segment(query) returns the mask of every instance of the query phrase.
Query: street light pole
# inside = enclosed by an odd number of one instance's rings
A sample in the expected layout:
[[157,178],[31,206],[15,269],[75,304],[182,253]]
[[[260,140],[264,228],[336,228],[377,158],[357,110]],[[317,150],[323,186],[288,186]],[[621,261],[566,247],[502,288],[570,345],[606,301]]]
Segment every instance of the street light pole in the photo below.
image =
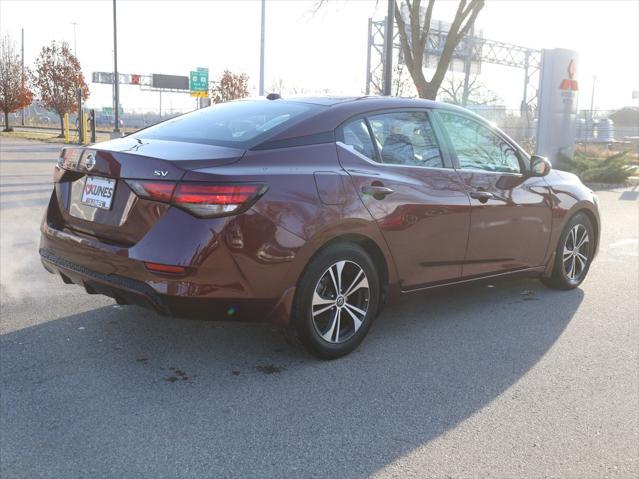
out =
[[[22,90],[24,91],[25,84],[25,80],[24,57],[24,27],[21,30],[21,82]],[[25,108],[22,108],[21,113],[21,125],[24,126],[25,124]]]
[[265,0],[262,0],[261,5],[261,33],[260,56],[259,91],[259,96],[264,96],[264,66],[265,44]]
[[386,25],[384,39],[384,47],[385,53],[384,68],[383,93],[386,97],[391,95],[392,69],[393,43],[394,8],[395,6],[395,0],[388,0],[388,9],[386,21]]
[[[81,144],[84,144],[86,142],[86,138],[84,138],[84,134],[83,123],[84,125],[82,98],[82,90],[81,86],[78,86],[77,91],[77,106],[78,110],[77,117],[77,122],[78,136]],[[74,55],[77,60],[77,41],[76,30],[77,22],[71,22],[73,26]]]
[[119,76],[117,62],[117,25],[116,4],[116,0],[113,0],[113,26],[114,48],[114,79],[113,77],[114,85],[114,117],[115,121],[114,130],[115,135],[120,133],[119,126]]
[[74,43],[74,55],[77,59],[77,45],[76,34],[76,30],[77,22],[72,22],[73,27],[73,31],[74,37],[73,35]]

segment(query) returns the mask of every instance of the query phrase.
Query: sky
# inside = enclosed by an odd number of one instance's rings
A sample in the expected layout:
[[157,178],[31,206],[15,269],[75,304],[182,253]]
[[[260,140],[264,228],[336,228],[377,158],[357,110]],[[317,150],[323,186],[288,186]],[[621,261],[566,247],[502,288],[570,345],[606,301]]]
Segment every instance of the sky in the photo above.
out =
[[[580,58],[576,75],[580,88],[579,108],[589,108],[593,81],[596,75],[595,109],[611,109],[639,103],[632,99],[632,90],[639,90],[639,0],[488,0],[475,25],[487,38],[534,48],[565,48],[577,50]],[[197,67],[208,67],[212,78],[226,69],[249,74],[251,91],[256,95],[259,72],[260,0],[117,0],[118,40],[118,66],[121,73],[186,75]],[[367,33],[367,18],[384,19],[386,0],[330,0],[317,10],[317,0],[266,0],[265,90],[282,83],[287,91],[302,90],[316,94],[327,90],[335,94],[362,94],[365,86]],[[113,5],[111,0],[1,0],[0,5],[0,33],[13,37],[19,49],[21,28],[25,28],[25,62],[31,65],[43,46],[54,40],[67,42],[75,48],[88,82],[93,71],[113,71]],[[523,70],[484,64],[480,79],[510,108],[518,108],[523,90]],[[140,90],[138,86],[121,86],[121,102],[126,110],[159,110],[159,93]],[[186,111],[195,108],[195,100],[185,94],[163,94],[163,110]],[[97,108],[112,105],[110,86],[90,83],[91,95],[87,106]],[[437,0],[433,18],[451,21],[457,1]]]

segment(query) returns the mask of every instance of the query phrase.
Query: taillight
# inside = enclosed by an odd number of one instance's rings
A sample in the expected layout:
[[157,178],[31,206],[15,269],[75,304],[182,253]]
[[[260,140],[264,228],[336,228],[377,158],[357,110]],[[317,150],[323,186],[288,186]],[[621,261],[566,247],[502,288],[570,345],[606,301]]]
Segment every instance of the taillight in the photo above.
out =
[[127,183],[138,196],[156,201],[166,202],[185,210],[199,217],[210,217],[223,216],[240,212],[249,208],[267,189],[265,185],[257,184],[218,184],[197,182],[189,183],[177,183],[169,181],[151,181],[127,180]]
[[246,184],[224,185],[218,184],[179,183],[173,195],[172,204],[188,210],[197,216],[208,217],[230,214],[249,207],[259,195],[263,187],[262,185]]
[[176,185],[176,182],[166,181],[136,181],[128,180],[127,183],[132,190],[140,197],[157,201],[166,202],[170,202]]

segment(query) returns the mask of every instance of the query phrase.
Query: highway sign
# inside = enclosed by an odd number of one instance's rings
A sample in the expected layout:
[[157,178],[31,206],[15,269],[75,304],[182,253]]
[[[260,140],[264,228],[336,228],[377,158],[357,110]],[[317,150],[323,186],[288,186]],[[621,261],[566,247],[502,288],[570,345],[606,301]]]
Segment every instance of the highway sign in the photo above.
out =
[[197,96],[192,94],[195,92],[208,92],[208,68],[197,68],[197,70],[190,72],[189,80],[189,85],[192,96]]
[[[114,74],[111,72],[92,72],[92,83],[113,84],[114,82]],[[119,73],[119,84],[126,85],[140,85],[142,81],[142,75],[138,74],[129,74]]]
[[[102,108],[102,114],[105,115],[109,115],[109,116],[113,115],[113,107],[109,106],[105,106],[103,107]],[[119,112],[121,115],[124,114],[123,106],[121,104],[119,107]]]

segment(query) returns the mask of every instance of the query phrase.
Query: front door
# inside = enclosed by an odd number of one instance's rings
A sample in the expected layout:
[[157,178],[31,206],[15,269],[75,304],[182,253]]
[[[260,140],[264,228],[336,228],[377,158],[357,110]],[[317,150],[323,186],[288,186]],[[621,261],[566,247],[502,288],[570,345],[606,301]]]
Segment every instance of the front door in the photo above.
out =
[[403,290],[415,289],[429,284],[460,279],[469,229],[469,202],[465,186],[453,168],[448,167],[439,146],[426,111],[401,111],[378,114],[354,119],[342,127],[339,133],[338,152],[340,163],[349,174],[364,204],[379,225],[395,261]]
[[526,176],[529,159],[499,132],[477,120],[464,115],[440,110],[437,115],[447,135],[456,169],[467,190],[471,204],[471,221],[468,248],[464,262],[462,276],[467,277],[523,269],[542,265],[545,257],[549,242],[552,209],[550,191],[544,179]]

